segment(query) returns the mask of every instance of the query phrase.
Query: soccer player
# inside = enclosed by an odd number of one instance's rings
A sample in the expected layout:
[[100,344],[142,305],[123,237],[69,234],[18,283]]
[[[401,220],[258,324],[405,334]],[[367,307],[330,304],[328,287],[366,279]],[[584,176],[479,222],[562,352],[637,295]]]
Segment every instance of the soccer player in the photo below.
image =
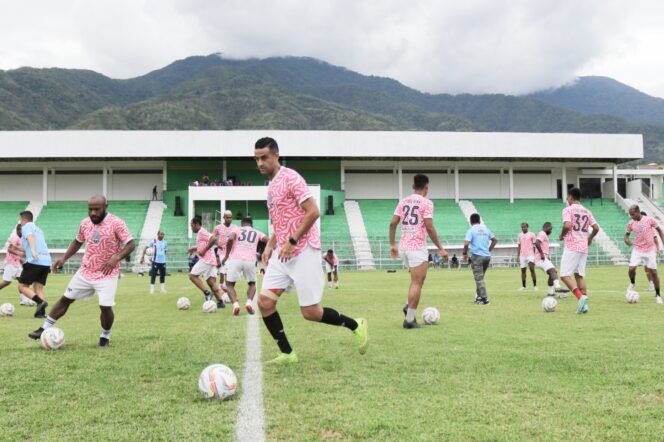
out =
[[83,299],[88,300],[97,292],[100,311],[101,333],[97,348],[108,348],[114,317],[113,309],[120,273],[121,261],[134,250],[135,244],[131,233],[123,220],[107,211],[107,199],[101,195],[95,195],[88,200],[88,217],[81,221],[78,232],[62,258],[58,259],[53,265],[53,270],[62,267],[67,260],[76,254],[82,245],[86,244],[85,252],[79,269],[72,278],[64,294],[52,308],[42,326],[29,334],[30,338],[39,339],[42,332],[55,324],[57,320],[66,314],[69,307],[76,300]]
[[[217,301],[218,308],[224,308],[225,304],[221,297],[221,290],[217,284],[216,279],[218,271],[217,266],[217,258],[213,250],[208,246],[211,238],[210,234],[206,229],[202,227],[202,222],[200,217],[194,217],[190,223],[192,231],[197,234],[196,245],[188,250],[189,254],[196,252],[199,257],[199,259],[190,271],[189,276],[190,281],[203,293],[206,301],[211,300],[213,293]],[[199,277],[206,281],[210,289],[206,289],[204,284]]]
[[[25,258],[25,253],[21,244],[21,240],[18,234],[20,233],[20,223],[17,227],[16,232],[12,232],[9,239],[4,264],[4,268],[2,281],[0,281],[0,290],[10,285],[12,281],[19,278],[22,270],[22,264],[21,260]],[[21,305],[34,305],[33,301],[27,298],[26,296],[19,292],[19,300]]]
[[[481,224],[479,214],[475,213],[470,215],[470,222],[471,226],[466,234],[463,252],[463,257],[466,262],[470,262],[470,264],[476,284],[476,296],[475,303],[479,305],[488,305],[490,302],[488,298],[484,277],[490,263],[491,257],[491,253],[497,243],[497,239],[487,226]],[[469,249],[471,253],[469,258],[468,253]]]
[[19,291],[37,304],[34,318],[44,318],[48,303],[45,299],[44,289],[51,266],[52,262],[49,250],[46,244],[45,238],[42,230],[34,224],[32,211],[24,211],[20,213],[21,236],[22,246],[26,255],[26,260],[19,278]]
[[[653,291],[655,290],[655,286],[653,281],[652,276],[647,267],[644,266],[644,272],[646,275],[648,282],[648,291]],[[654,240],[656,244],[656,256],[659,256],[660,252],[660,248],[658,238],[657,240],[657,235],[654,235]],[[641,211],[641,215],[646,216],[647,216],[647,212]]]
[[297,293],[301,314],[306,320],[345,327],[354,333],[360,355],[364,354],[368,346],[368,325],[364,318],[353,319],[331,308],[320,306],[325,285],[321,262],[320,232],[316,222],[320,216],[320,211],[303,178],[295,171],[279,164],[279,146],[273,138],[261,138],[255,144],[255,159],[260,173],[269,179],[267,204],[274,231],[265,248],[262,258],[265,263],[269,262],[263,280],[258,303],[265,325],[280,349],[280,354],[270,363],[281,364],[296,363],[298,359],[286,336],[281,318],[276,308],[277,302],[284,291],[294,285]]
[[[656,299],[657,304],[663,303],[660,293],[660,288],[659,279],[657,271],[657,239],[654,233],[656,232],[664,242],[664,233],[658,223],[654,218],[642,215],[638,205],[632,205],[629,210],[629,214],[632,220],[628,222],[624,239],[628,246],[635,246],[631,254],[628,273],[630,281],[627,291],[633,290],[635,284],[636,268],[640,265],[644,266],[650,275],[655,287]],[[629,238],[632,231],[635,235],[634,242]]]
[[[407,329],[413,329],[422,327],[416,320],[416,312],[419,302],[422,288],[428,269],[428,252],[426,246],[426,237],[427,233],[437,248],[440,255],[443,259],[447,259],[447,253],[439,241],[437,233],[433,223],[434,206],[432,201],[426,198],[429,187],[429,178],[423,174],[414,175],[413,194],[399,201],[392,218],[389,231],[391,256],[394,260],[400,255],[405,265],[410,271],[411,281],[408,293],[408,301],[403,310],[406,316],[402,326]],[[401,228],[400,238],[398,249],[395,242],[396,231],[399,224]]]
[[335,290],[339,288],[338,273],[338,268],[339,262],[338,258],[332,249],[330,249],[323,255],[323,259],[325,262],[326,272],[327,274],[328,288],[332,288],[332,276],[335,277],[333,278]]
[[527,268],[530,269],[531,276],[533,283],[533,290],[537,292],[536,280],[534,251],[535,249],[535,235],[533,232],[529,232],[529,225],[526,221],[521,224],[522,233],[519,234],[517,240],[518,245],[517,252],[519,259],[521,271],[521,278],[522,286],[517,290],[522,291],[526,291],[526,272]]
[[588,251],[593,239],[599,231],[599,227],[590,211],[581,205],[580,198],[581,194],[579,188],[570,188],[567,197],[568,206],[562,211],[563,225],[559,239],[564,242],[564,249],[561,260],[561,279],[578,299],[577,314],[583,314],[588,312],[588,304],[587,287],[585,279],[585,273]]
[[[220,262],[226,254],[227,240],[231,232],[236,232],[240,229],[236,225],[232,224],[233,219],[233,215],[230,210],[226,210],[223,215],[223,222],[215,227],[212,233],[212,235],[206,247],[206,251],[213,247],[217,248],[216,252],[220,258]],[[219,268],[219,273],[220,277],[219,282],[223,291],[226,291],[225,276],[227,273],[227,265],[221,264]],[[237,300],[231,297],[232,302],[236,302]]]
[[162,230],[158,231],[157,239],[151,240],[149,244],[144,248],[141,259],[141,264],[144,264],[145,260],[145,256],[148,249],[152,250],[152,261],[150,273],[150,294],[154,293],[155,284],[157,273],[159,273],[160,283],[160,289],[161,293],[166,293],[165,285],[166,271],[166,254],[168,250],[168,244],[165,239],[165,234]]
[[537,253],[536,262],[536,266],[543,270],[548,276],[548,281],[547,296],[554,296],[556,292],[561,292],[562,290],[556,269],[549,258],[549,236],[552,232],[553,228],[551,222],[544,222],[542,229],[536,237],[535,246]]
[[222,266],[227,266],[228,270],[227,277],[227,288],[229,293],[229,297],[236,300],[233,305],[233,314],[238,316],[240,309],[235,288],[235,284],[243,274],[248,284],[247,293],[247,299],[245,307],[249,314],[254,314],[253,300],[256,292],[256,253],[258,242],[267,243],[268,239],[263,233],[253,228],[253,222],[251,218],[245,217],[242,221],[242,228],[238,231],[233,231],[229,234],[225,250],[225,255],[222,261]]

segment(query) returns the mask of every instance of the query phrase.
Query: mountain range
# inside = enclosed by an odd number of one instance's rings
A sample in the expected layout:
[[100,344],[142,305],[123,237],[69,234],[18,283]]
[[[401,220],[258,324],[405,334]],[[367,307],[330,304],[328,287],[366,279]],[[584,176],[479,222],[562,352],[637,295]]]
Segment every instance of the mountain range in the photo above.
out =
[[389,78],[363,75],[316,59],[300,57],[279,57],[263,59],[233,60],[213,54],[186,58],[142,76],[125,80],[113,79],[90,70],[22,68],[0,72],[0,130],[112,129],[116,130],[291,129],[475,131],[612,133],[640,133],[644,135],[646,161],[657,161],[664,157],[664,100],[650,96],[610,78],[602,77],[582,77],[563,87],[522,96],[495,94],[431,94],[418,91]]

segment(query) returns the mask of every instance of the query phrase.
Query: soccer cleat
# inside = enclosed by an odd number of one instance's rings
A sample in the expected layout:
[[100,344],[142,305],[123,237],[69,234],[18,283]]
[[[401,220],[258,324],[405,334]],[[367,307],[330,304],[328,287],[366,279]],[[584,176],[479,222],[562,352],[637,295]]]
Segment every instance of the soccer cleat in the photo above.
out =
[[481,305],[486,305],[490,304],[490,302],[488,298],[479,298],[476,302],[476,304]]
[[235,304],[237,305],[233,305],[233,308],[232,313],[234,316],[238,316],[240,312],[240,308],[239,304]]
[[286,365],[296,363],[298,362],[298,358],[295,352],[289,353],[291,354],[281,353],[275,358],[271,360],[266,362],[267,365]]
[[335,285],[335,289],[339,289],[339,285],[337,282]]
[[357,318],[356,321],[358,326],[353,332],[355,336],[356,342],[358,346],[358,350],[361,355],[365,354],[368,346],[368,325],[366,319],[362,318]]
[[249,303],[245,305],[246,312],[247,311],[250,315],[254,315],[255,313],[255,311],[252,304]]
[[656,296],[656,303],[662,305],[660,304],[664,304],[664,301],[663,301],[661,296]]
[[44,329],[41,327],[40,327],[34,331],[29,333],[28,335],[30,338],[35,340],[40,339],[42,332],[43,334]]
[[482,298],[481,297],[476,295],[476,297],[474,301],[475,304],[479,304]]
[[107,338],[100,337],[99,340],[99,341],[96,347],[99,348],[103,348],[105,349],[109,347],[110,343],[109,339]]
[[537,286],[533,286],[533,291],[538,291],[539,290]]
[[221,300],[217,302],[217,308],[225,308],[226,306],[223,300]]
[[413,322],[407,322],[409,321],[405,320],[403,322],[403,328],[406,329],[417,329],[422,328],[422,324],[421,326],[416,320],[411,321]]
[[154,288],[152,285],[149,290],[149,294],[154,294]]
[[587,295],[581,295],[583,296],[579,299],[577,308],[576,313],[579,314],[587,313],[588,311],[588,299]]
[[38,305],[34,315],[35,318],[45,318],[46,307],[48,306],[48,302],[44,300]]
[[523,291],[526,291],[526,288],[525,287],[521,287],[516,290],[521,292]]
[[328,283],[327,287],[330,289],[332,288],[332,283]]

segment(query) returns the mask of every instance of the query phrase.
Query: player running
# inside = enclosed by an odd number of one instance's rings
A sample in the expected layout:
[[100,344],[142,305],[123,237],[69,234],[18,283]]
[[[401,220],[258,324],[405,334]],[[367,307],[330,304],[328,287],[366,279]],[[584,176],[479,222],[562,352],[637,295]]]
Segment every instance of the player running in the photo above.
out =
[[[644,272],[646,275],[648,282],[648,291],[655,291],[655,287],[654,283],[652,279],[652,276],[647,267],[644,266]],[[656,249],[655,251],[657,257],[660,253],[660,249],[659,240],[657,239],[657,235],[654,235],[654,240],[656,245]],[[647,216],[647,212],[641,211],[641,215],[646,216]]]
[[26,260],[19,278],[19,292],[37,304],[34,318],[44,318],[48,303],[45,299],[44,288],[51,269],[52,262],[49,250],[47,246],[43,232],[39,227],[34,224],[32,211],[24,211],[20,213],[21,237],[21,244],[26,255]]
[[[447,259],[447,253],[440,242],[433,221],[434,206],[432,201],[426,198],[429,187],[429,178],[423,174],[416,174],[414,178],[413,189],[414,193],[399,202],[392,218],[389,231],[391,256],[394,260],[400,255],[406,267],[410,269],[411,282],[408,293],[408,301],[403,310],[406,317],[402,326],[407,329],[413,329],[422,327],[416,320],[416,312],[419,302],[422,288],[428,269],[428,254],[426,246],[426,237],[427,233],[437,248],[440,255],[443,259]],[[401,225],[401,230],[398,249],[395,243],[397,225]]]
[[521,280],[522,286],[517,290],[522,291],[526,291],[526,272],[527,268],[530,269],[531,276],[533,283],[533,290],[537,292],[535,265],[535,242],[536,240],[534,232],[529,232],[529,225],[526,221],[521,224],[522,233],[519,234],[517,240],[517,253],[519,257],[521,272]]
[[585,280],[585,273],[588,249],[599,230],[599,226],[596,222],[591,212],[580,204],[580,191],[577,187],[568,190],[567,199],[568,206],[562,211],[563,225],[559,239],[564,241],[564,249],[561,260],[561,279],[578,299],[577,314],[588,313],[588,303],[587,288]]
[[[631,254],[628,273],[630,281],[627,291],[633,290],[635,285],[636,269],[639,265],[643,265],[649,274],[654,285],[656,296],[656,304],[664,304],[660,295],[660,288],[659,279],[657,271],[657,241],[656,232],[664,243],[664,233],[657,222],[654,218],[642,215],[638,205],[632,205],[629,210],[629,214],[632,220],[628,222],[624,239],[628,246],[635,246]],[[629,238],[632,231],[635,235],[634,242]]]
[[[224,308],[225,304],[221,297],[222,289],[216,284],[216,279],[218,271],[217,264],[217,258],[214,252],[209,246],[211,235],[202,225],[201,217],[194,217],[190,223],[192,231],[197,234],[196,245],[188,250],[189,254],[196,252],[199,259],[190,271],[189,276],[190,281],[203,293],[206,301],[212,299],[213,293],[217,301],[218,308]],[[199,277],[206,281],[210,289],[206,289],[204,284]]]
[[339,261],[337,256],[331,248],[323,255],[323,260],[325,261],[325,265],[327,276],[328,288],[332,288],[332,281],[334,281],[334,285],[335,289],[339,289],[338,270]]
[[535,265],[544,271],[548,276],[548,281],[547,296],[554,296],[556,292],[563,293],[564,292],[560,285],[557,272],[555,267],[549,258],[550,247],[549,246],[549,236],[552,232],[553,228],[551,222],[544,222],[542,229],[538,234],[535,241],[536,255]]
[[[4,262],[3,278],[0,282],[0,290],[10,285],[11,282],[19,278],[22,271],[22,260],[26,256],[23,248],[21,244],[21,238],[19,237],[21,225],[19,224],[16,229],[10,236],[7,246],[7,250]],[[34,306],[34,301],[28,298],[19,291],[19,305]]]
[[298,358],[288,342],[282,321],[276,307],[279,298],[284,291],[294,285],[296,290],[302,316],[308,320],[347,328],[354,333],[360,355],[364,354],[368,346],[368,325],[364,318],[352,319],[331,308],[320,306],[325,284],[321,265],[320,234],[317,222],[320,216],[320,211],[304,179],[295,171],[279,164],[279,147],[273,138],[261,138],[255,144],[255,158],[259,171],[269,179],[267,204],[274,231],[266,246],[262,256],[264,262],[269,262],[262,284],[258,304],[266,327],[276,342],[281,352],[271,363],[287,364],[297,362]]
[[152,250],[152,260],[150,272],[150,294],[154,293],[156,277],[159,272],[160,284],[160,289],[161,293],[166,293],[165,285],[166,271],[166,254],[168,250],[168,244],[165,239],[165,233],[162,231],[158,231],[157,238],[150,241],[150,243],[144,248],[140,263],[144,265],[147,250]]
[[82,299],[88,300],[97,292],[101,313],[100,318],[102,331],[97,346],[99,348],[109,348],[111,329],[114,322],[113,308],[120,274],[121,261],[134,250],[135,244],[132,235],[124,221],[107,211],[107,199],[101,195],[95,195],[88,200],[88,217],[81,222],[76,236],[69,246],[64,256],[56,261],[53,265],[54,270],[63,266],[68,259],[75,255],[82,245],[86,244],[85,252],[79,269],[72,278],[64,294],[52,308],[42,326],[28,335],[31,339],[39,339],[43,331],[54,325],[58,319],[65,315],[69,307],[75,300]]
[[228,270],[227,277],[227,287],[230,298],[236,300],[233,306],[233,314],[238,315],[240,311],[235,284],[243,274],[248,285],[247,292],[247,299],[245,308],[249,314],[254,314],[253,300],[256,292],[256,254],[258,243],[267,243],[268,239],[263,233],[253,228],[253,222],[251,218],[247,217],[242,220],[242,227],[237,231],[233,231],[229,234],[225,250],[225,255],[222,261],[222,267],[227,265]]
[[[223,215],[223,222],[215,227],[212,233],[212,235],[206,247],[206,250],[213,247],[217,248],[216,252],[220,258],[220,262],[219,272],[220,277],[219,282],[223,291],[227,291],[225,283],[225,277],[227,273],[227,266],[221,263],[221,261],[226,254],[227,240],[231,233],[239,231],[238,227],[232,223],[233,216],[231,210],[226,210]],[[231,297],[231,298],[235,304],[238,300]]]
[[[476,213],[470,215],[471,228],[466,233],[463,251],[463,257],[465,261],[470,263],[476,285],[476,296],[475,303],[479,305],[488,305],[490,302],[488,298],[484,277],[490,263],[491,257],[491,253],[497,243],[497,239],[490,229],[486,225],[482,225],[480,215]],[[468,254],[469,248],[471,253],[470,258]]]

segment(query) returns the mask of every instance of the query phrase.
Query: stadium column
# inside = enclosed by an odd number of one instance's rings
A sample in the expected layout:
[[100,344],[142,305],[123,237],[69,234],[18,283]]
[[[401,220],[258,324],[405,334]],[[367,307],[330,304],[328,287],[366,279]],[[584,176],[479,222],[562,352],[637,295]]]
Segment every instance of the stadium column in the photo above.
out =
[[566,167],[563,163],[562,167],[561,182],[561,197],[563,202],[567,201],[566,200],[567,194],[567,180]]
[[510,203],[514,203],[514,183],[513,166],[510,165],[508,170],[509,174],[509,197]]
[[618,186],[618,173],[617,164],[613,164],[613,198],[614,202],[617,202]]
[[[222,178],[224,182],[226,181],[227,177],[227,162],[224,158],[222,165]],[[223,209],[222,212],[223,214]]]
[[43,169],[43,173],[42,194],[42,204],[46,205],[47,204],[48,196],[48,170],[46,166],[44,166]]
[[162,173],[162,201],[163,199],[163,192],[167,191],[167,163],[164,163]]
[[458,166],[456,163],[454,166],[454,188],[455,202],[458,203],[459,201],[459,193],[460,195],[459,188],[459,171]]
[[108,196],[108,191],[107,193],[108,187],[108,173],[107,168],[108,167],[104,166],[102,172],[102,195],[107,198]]
[[340,179],[341,191],[344,192],[345,192],[345,166],[342,160],[340,170]]
[[402,165],[398,165],[398,197],[400,201],[403,197],[403,170]]

